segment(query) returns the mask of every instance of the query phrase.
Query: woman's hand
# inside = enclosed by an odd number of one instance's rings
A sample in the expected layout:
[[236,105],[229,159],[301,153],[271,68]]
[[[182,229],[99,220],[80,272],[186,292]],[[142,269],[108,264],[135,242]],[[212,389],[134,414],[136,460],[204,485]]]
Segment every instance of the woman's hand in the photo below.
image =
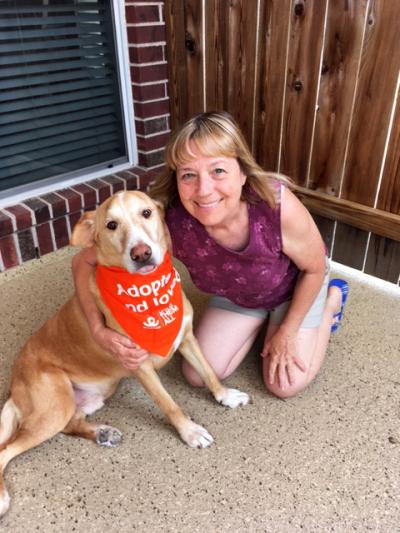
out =
[[302,372],[306,372],[306,367],[303,361],[297,354],[295,335],[289,333],[284,328],[280,327],[269,340],[265,340],[263,349],[261,353],[261,357],[267,357],[271,360],[269,362],[268,379],[270,384],[277,382],[280,388],[284,390],[288,385],[293,386],[295,382],[296,367]]
[[126,368],[130,370],[136,370],[147,358],[150,354],[145,350],[141,348],[130,339],[112,329],[102,326],[98,326],[93,332],[93,337],[96,343],[100,345],[104,350],[110,353]]

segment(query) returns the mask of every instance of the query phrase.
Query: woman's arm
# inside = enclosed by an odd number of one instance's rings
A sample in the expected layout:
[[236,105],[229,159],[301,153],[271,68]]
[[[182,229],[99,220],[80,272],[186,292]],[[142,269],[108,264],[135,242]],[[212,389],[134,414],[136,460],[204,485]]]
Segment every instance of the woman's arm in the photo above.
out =
[[309,212],[290,190],[284,189],[281,210],[282,249],[285,254],[294,262],[301,272],[295,288],[291,304],[282,325],[287,331],[297,332],[305,316],[318,294],[323,284],[326,266],[326,257],[324,243],[317,227]]
[[122,365],[131,370],[137,369],[148,356],[148,352],[140,348],[129,338],[105,326],[104,319],[96,304],[95,299],[89,288],[89,279],[96,266],[96,253],[94,248],[87,248],[75,255],[72,260],[72,270],[77,297],[83,312],[88,322],[89,328],[96,343],[116,357]]
[[82,310],[88,322],[89,328],[94,338],[96,336],[96,332],[105,327],[104,323],[104,319],[96,304],[95,299],[89,288],[89,280],[92,273],[94,273],[97,260],[96,259],[96,252],[94,247],[90,247],[82,250],[72,258],[72,272],[77,296]]
[[317,227],[308,211],[290,190],[285,189],[281,201],[281,214],[282,248],[284,253],[298,266],[300,273],[294,291],[290,306],[284,319],[275,333],[264,345],[262,355],[271,357],[269,369],[269,381],[273,384],[276,373],[281,376],[284,369],[287,374],[288,380],[292,385],[292,369],[294,365],[304,372],[306,368],[303,362],[297,354],[295,340],[303,320],[318,294],[322,286],[326,267],[325,247]]

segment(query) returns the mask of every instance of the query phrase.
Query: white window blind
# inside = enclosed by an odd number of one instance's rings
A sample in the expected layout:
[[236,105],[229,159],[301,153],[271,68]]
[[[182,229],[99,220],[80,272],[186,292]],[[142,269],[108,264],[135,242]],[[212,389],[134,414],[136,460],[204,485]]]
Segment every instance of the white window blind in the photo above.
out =
[[0,0],[0,191],[53,177],[93,171],[102,168],[110,168],[129,160],[123,116],[112,6],[111,0]]

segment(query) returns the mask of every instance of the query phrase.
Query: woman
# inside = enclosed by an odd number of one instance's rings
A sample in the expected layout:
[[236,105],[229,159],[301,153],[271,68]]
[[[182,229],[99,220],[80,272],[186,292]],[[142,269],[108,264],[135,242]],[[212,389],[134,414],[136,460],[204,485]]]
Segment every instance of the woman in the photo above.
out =
[[[315,377],[324,359],[331,331],[338,328],[348,291],[347,282],[334,279],[328,288],[329,265],[322,239],[308,211],[287,187],[287,180],[281,176],[264,172],[254,160],[241,133],[231,117],[222,111],[196,115],[172,136],[166,148],[166,168],[152,190],[152,196],[164,202],[175,255],[186,265],[196,286],[212,295],[195,332],[204,354],[221,380],[233,373],[246,355],[260,330],[268,319],[262,352],[264,381],[268,390],[282,398],[292,396],[306,387]],[[110,351],[128,368],[136,368],[148,355],[144,350],[136,349],[133,341],[105,327],[101,317],[87,288],[89,271],[96,265],[92,250],[82,252],[73,259],[73,269],[78,295],[93,335],[99,344]],[[202,386],[201,378],[187,363],[183,361],[183,374],[193,386]]]

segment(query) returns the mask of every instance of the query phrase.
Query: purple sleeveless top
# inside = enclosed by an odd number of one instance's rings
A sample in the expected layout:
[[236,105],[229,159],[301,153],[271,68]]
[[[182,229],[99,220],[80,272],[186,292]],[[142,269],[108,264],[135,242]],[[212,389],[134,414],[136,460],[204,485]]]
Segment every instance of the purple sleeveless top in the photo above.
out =
[[167,210],[166,221],[170,231],[173,244],[173,254],[187,267],[195,285],[204,292],[225,297],[238,305],[249,308],[261,308],[270,310],[291,298],[299,271],[297,267],[282,251],[282,245],[279,200],[276,209],[270,208],[263,200],[253,204],[248,204],[250,233],[248,245],[242,251],[235,251],[224,247],[213,240],[202,225],[188,213],[181,203]]

